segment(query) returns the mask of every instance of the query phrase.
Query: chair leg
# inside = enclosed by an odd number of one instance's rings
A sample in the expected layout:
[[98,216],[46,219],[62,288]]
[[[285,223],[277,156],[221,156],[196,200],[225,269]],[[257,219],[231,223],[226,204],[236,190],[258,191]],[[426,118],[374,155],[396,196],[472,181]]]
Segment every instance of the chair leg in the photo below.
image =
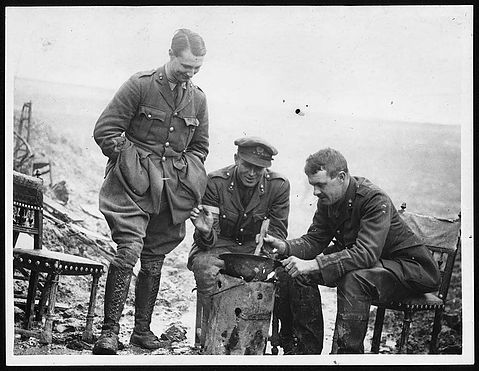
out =
[[377,354],[379,353],[380,344],[383,325],[386,308],[382,307],[377,307],[374,329],[374,330],[371,347],[371,352]]
[[43,289],[38,288],[41,290],[41,294],[38,306],[36,318],[37,321],[42,321],[47,303],[51,287],[52,277],[51,278],[52,273],[49,273],[44,284]]
[[26,305],[26,309],[24,323],[24,327],[26,330],[30,330],[32,326],[34,315],[35,299],[39,276],[39,272],[31,270],[30,273],[28,289]]
[[200,301],[197,293],[196,310],[195,331],[195,347],[200,347],[201,345],[201,327],[203,319],[203,310],[201,300]]
[[96,303],[97,295],[98,284],[100,276],[100,274],[94,274],[92,280],[91,288],[90,297],[87,316],[85,329],[82,335],[82,340],[88,343],[93,343],[93,321],[95,314]]
[[429,353],[432,354],[437,354],[437,343],[439,334],[441,329],[443,313],[444,312],[444,308],[439,308],[435,310],[435,315],[434,319],[432,335],[431,336],[431,340],[429,348]]
[[51,282],[48,282],[48,286],[50,286],[48,297],[48,303],[46,315],[46,319],[43,331],[40,335],[40,342],[44,344],[50,344],[52,341],[52,332],[54,311],[55,307],[57,287],[58,287],[59,275],[55,274],[51,274]]
[[412,321],[412,311],[410,310],[405,310],[404,313],[404,317],[403,324],[400,341],[398,348],[398,353],[402,353],[402,350],[405,345],[406,347],[406,354],[407,352],[407,341],[409,333],[411,321]]

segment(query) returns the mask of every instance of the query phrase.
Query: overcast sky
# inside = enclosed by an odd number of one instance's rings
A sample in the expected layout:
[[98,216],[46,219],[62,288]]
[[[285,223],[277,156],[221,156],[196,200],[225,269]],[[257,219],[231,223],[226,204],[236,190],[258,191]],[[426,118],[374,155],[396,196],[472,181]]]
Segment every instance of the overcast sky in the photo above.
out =
[[312,109],[327,114],[353,115],[359,117],[451,124],[470,122],[472,114],[472,7],[428,6],[391,7],[119,7],[7,8],[7,73],[16,76],[105,87],[115,89],[134,72],[159,67],[168,60],[168,50],[174,30],[183,27],[193,29],[203,36],[208,50],[203,67],[194,80],[207,94],[209,101],[231,101],[267,105],[282,99],[299,104],[307,104]]

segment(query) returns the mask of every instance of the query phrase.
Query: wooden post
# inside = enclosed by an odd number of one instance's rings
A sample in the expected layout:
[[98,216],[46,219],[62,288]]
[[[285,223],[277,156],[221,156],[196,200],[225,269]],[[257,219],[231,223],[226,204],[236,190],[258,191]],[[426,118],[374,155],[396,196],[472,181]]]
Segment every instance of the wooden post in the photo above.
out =
[[263,355],[268,337],[272,311],[273,311],[275,285],[270,282],[245,282],[239,286],[236,279],[231,287],[224,284],[219,292],[212,295],[212,307],[210,317],[209,330],[206,335],[205,348],[204,354],[221,355]]

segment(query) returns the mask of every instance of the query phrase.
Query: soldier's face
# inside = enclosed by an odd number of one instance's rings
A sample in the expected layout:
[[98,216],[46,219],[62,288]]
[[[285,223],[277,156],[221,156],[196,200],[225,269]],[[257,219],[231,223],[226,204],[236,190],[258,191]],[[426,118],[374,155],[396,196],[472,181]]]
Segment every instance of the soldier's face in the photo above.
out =
[[308,176],[308,181],[313,187],[313,194],[320,199],[321,203],[328,205],[332,205],[342,198],[344,194],[344,172],[340,172],[336,177],[332,178],[328,175],[326,170],[321,170],[313,174]]
[[237,173],[242,184],[247,187],[252,187],[258,184],[259,181],[265,169],[266,168],[260,167],[245,161],[236,156],[235,155],[235,160],[237,167]]
[[183,51],[176,57],[170,49],[170,61],[169,65],[172,76],[179,82],[182,83],[187,81],[193,77],[200,69],[203,63],[204,56],[197,56],[193,55],[189,49]]

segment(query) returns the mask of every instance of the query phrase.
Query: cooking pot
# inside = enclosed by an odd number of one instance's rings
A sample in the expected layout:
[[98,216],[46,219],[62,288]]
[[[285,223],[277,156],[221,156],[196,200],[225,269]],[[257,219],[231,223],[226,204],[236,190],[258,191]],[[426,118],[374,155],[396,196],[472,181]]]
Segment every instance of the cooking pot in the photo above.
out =
[[226,265],[222,271],[225,273],[232,276],[242,278],[247,282],[254,281],[265,281],[269,279],[269,275],[278,267],[282,265],[280,261],[267,257],[257,255],[240,253],[227,253],[219,255],[219,258],[223,260]]

